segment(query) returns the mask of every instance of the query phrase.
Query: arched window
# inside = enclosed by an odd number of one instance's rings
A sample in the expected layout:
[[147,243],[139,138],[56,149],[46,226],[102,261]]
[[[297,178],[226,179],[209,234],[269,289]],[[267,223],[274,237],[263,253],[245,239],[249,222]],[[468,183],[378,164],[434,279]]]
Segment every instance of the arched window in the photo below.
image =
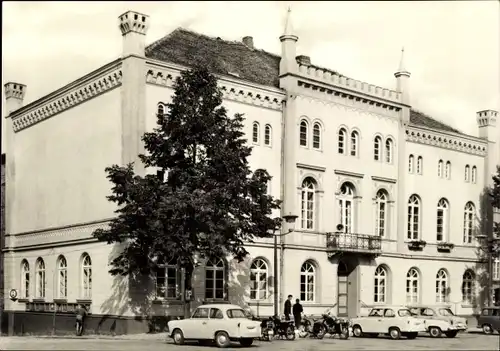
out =
[[374,279],[374,303],[387,303],[387,299],[388,277],[388,273],[386,269],[382,266],[378,266],[376,269]]
[[475,278],[474,273],[470,270],[466,270],[463,275],[462,292],[462,301],[463,303],[472,305],[474,303],[475,291]]
[[82,292],[81,296],[85,299],[91,299],[92,295],[92,265],[90,256],[88,254],[84,254],[82,258],[82,270],[81,274],[82,282]]
[[419,240],[420,224],[420,200],[417,195],[413,195],[409,197],[408,206],[408,217],[407,238],[410,240]]
[[165,111],[165,107],[163,103],[158,103],[157,108],[157,114],[161,116],[164,115]]
[[268,277],[268,267],[266,262],[262,259],[257,259],[252,262],[250,269],[250,283],[251,281],[250,290],[250,300],[263,300],[267,299],[268,295],[268,287],[267,283]]
[[340,128],[338,132],[338,153],[341,154],[345,154],[346,152],[347,134],[347,132],[345,128]]
[[471,177],[471,181],[472,183],[476,183],[477,181],[477,170],[476,166],[473,166],[472,168]]
[[409,158],[408,170],[410,174],[414,172],[414,156],[412,155],[410,155]]
[[470,180],[470,167],[471,166],[467,165],[465,167],[465,182],[469,182]]
[[29,299],[30,295],[30,269],[29,264],[27,260],[23,260],[21,264],[21,298]]
[[438,177],[441,178],[443,177],[443,162],[444,161],[440,160],[438,162],[438,168],[437,173],[438,171]]
[[216,299],[221,300],[225,298],[225,265],[222,259],[218,259],[213,261],[209,260],[206,265],[205,272],[205,299]]
[[446,303],[448,300],[448,276],[445,270],[444,269],[440,269],[437,273],[436,278],[436,302],[439,303]]
[[375,229],[375,235],[382,237],[384,237],[386,233],[386,228],[388,220],[388,208],[387,204],[388,198],[386,191],[382,190],[379,190],[376,195],[375,204],[376,208]]
[[264,143],[265,145],[270,146],[272,142],[272,129],[270,125],[268,124],[266,124],[265,127],[265,131],[264,138],[265,136]]
[[392,139],[387,139],[385,145],[385,159],[387,163],[392,163],[393,159],[393,143]]
[[315,123],[313,127],[313,148],[316,149],[320,149],[321,147],[321,127],[319,123]]
[[352,131],[351,134],[351,141],[350,146],[351,151],[350,152],[351,156],[356,156],[358,155],[359,143],[359,133],[356,131]]
[[67,278],[68,280],[67,271],[67,262],[64,256],[60,256],[58,260],[57,268],[58,272],[58,292],[57,297],[61,299],[66,299],[67,297]]
[[177,259],[172,259],[165,264],[163,260],[157,264],[156,273],[156,299],[178,299],[180,296],[179,286],[180,282],[180,271]]
[[300,123],[300,129],[299,138],[300,146],[302,146],[307,147],[308,141],[308,125],[307,121],[303,120]]
[[451,179],[451,162],[449,161],[446,162],[445,173],[445,178],[447,179]]
[[338,196],[338,201],[340,213],[339,217],[340,219],[340,224],[342,224],[344,228],[344,233],[350,233],[354,232],[354,215],[355,217],[354,208],[354,196],[355,192],[354,187],[351,183],[346,182],[341,185],[340,192]]
[[422,156],[418,156],[417,161],[417,174],[422,174],[423,168],[423,160]]
[[315,298],[316,270],[314,266],[311,262],[307,261],[301,267],[300,292],[300,300],[304,302],[314,302]]
[[381,158],[382,139],[380,136],[376,136],[374,139],[374,159],[375,161],[379,161]]
[[436,240],[439,242],[445,241],[447,238],[449,223],[449,202],[443,198],[439,200],[437,207],[437,215]]
[[419,289],[419,273],[416,268],[412,268],[408,271],[406,279],[406,302],[409,304],[415,303],[419,303],[419,298],[420,294]]
[[45,273],[45,266],[44,262],[42,258],[38,258],[36,262],[35,275],[36,273],[35,280],[35,287],[36,285],[35,297],[40,299],[44,299],[45,297],[46,286]]
[[315,193],[316,189],[316,182],[311,178],[309,177],[304,180],[302,184],[301,195],[301,228],[311,230],[315,229],[315,217],[316,215],[315,211],[316,203]]
[[468,244],[472,243],[473,233],[474,233],[475,221],[475,207],[473,203],[472,202],[468,202],[465,206],[464,210],[464,214],[463,237],[463,242]]
[[254,122],[252,126],[252,142],[256,144],[260,143],[259,142],[259,124],[256,122]]

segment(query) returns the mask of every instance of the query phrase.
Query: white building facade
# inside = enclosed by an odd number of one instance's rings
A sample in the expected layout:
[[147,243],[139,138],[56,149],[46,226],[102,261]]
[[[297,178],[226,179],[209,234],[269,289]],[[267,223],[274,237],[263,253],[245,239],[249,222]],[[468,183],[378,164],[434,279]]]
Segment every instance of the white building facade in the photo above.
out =
[[[54,308],[60,321],[70,318],[77,303],[88,304],[92,313],[89,329],[99,332],[142,332],[146,320],[162,320],[182,315],[182,303],[179,295],[180,275],[175,263],[168,264],[156,279],[138,282],[109,276],[108,263],[119,248],[94,241],[92,231],[103,227],[114,215],[114,205],[106,200],[111,188],[104,171],[106,166],[136,162],[136,172],[144,174],[137,156],[144,151],[140,136],[156,127],[156,114],[163,111],[173,92],[172,85],[181,71],[201,62],[207,65],[217,74],[229,114],[242,113],[246,116],[245,131],[253,150],[250,162],[253,169],[266,169],[273,177],[269,189],[272,195],[283,200],[281,216],[297,216],[296,224],[285,222],[279,245],[280,306],[289,293],[302,301],[306,313],[319,313],[334,305],[339,315],[355,316],[378,304],[447,304],[459,315],[472,315],[484,300],[484,263],[480,263],[476,233],[487,230],[484,192],[499,161],[500,141],[496,110],[477,112],[479,138],[464,134],[412,108],[410,96],[411,79],[403,61],[395,74],[396,90],[378,87],[311,64],[310,58],[296,53],[297,38],[289,17],[281,39],[281,57],[256,49],[250,36],[239,42],[229,42],[180,29],[146,47],[145,40],[150,18],[133,10],[120,16],[120,27],[123,37],[123,57],[38,100],[23,107],[26,85],[7,82],[5,107],[7,111],[6,189],[5,297],[15,288],[20,299],[4,301],[14,332],[41,332],[50,329]],[[273,314],[273,240],[263,240],[248,246],[249,256],[241,265],[232,260],[205,263],[195,270],[192,307],[207,301],[224,300],[246,305],[259,315]]]

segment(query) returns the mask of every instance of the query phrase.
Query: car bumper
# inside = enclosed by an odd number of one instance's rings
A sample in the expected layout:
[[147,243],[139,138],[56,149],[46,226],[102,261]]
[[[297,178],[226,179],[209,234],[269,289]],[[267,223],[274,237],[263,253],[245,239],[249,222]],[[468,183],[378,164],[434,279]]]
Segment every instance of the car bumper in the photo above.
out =
[[259,328],[255,328],[257,329],[252,329],[240,332],[240,337],[243,338],[260,338],[262,335],[261,329]]

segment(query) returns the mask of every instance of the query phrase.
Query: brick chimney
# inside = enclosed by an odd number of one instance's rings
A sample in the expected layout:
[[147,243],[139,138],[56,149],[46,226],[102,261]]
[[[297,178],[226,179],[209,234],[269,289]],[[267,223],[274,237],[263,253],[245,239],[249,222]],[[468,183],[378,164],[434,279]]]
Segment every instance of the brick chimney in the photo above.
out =
[[254,49],[254,45],[253,38],[252,36],[244,36],[242,40],[243,44],[247,46],[248,48],[253,49]]

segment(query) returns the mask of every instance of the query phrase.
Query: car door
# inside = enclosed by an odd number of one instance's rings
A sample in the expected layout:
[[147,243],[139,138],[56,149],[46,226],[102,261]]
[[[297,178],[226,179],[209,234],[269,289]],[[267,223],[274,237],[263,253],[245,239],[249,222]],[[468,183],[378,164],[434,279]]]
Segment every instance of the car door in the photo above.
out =
[[202,307],[198,307],[195,312],[191,318],[190,323],[188,323],[187,331],[184,333],[186,339],[209,339],[213,338],[213,334],[210,334],[208,330],[209,326],[208,324],[209,320],[209,308]]
[[377,308],[373,308],[368,317],[363,317],[361,325],[363,332],[368,333],[376,333],[382,318],[383,318],[383,309]]
[[223,313],[219,308],[211,308],[210,311],[210,317],[207,326],[207,332],[212,338],[215,337],[215,333],[218,331],[222,330],[227,331],[227,329],[225,325],[225,321],[226,322],[224,318]]
[[491,314],[491,324],[493,329],[496,330],[500,330],[500,309],[492,309]]
[[390,308],[386,308],[384,311],[384,316],[382,319],[382,323],[380,323],[380,329],[379,333],[388,333],[389,328],[393,326],[397,326],[396,314],[394,310]]

